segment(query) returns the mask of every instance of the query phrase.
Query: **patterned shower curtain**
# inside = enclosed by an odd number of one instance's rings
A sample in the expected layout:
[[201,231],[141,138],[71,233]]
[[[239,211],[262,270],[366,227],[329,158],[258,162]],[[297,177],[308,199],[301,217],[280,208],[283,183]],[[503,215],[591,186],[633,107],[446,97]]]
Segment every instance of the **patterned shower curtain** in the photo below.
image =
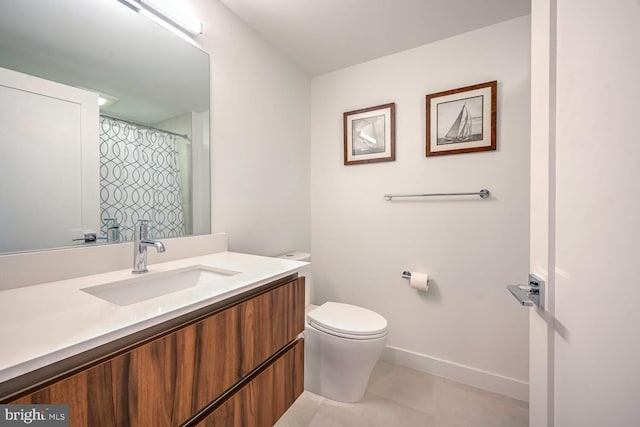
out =
[[102,235],[106,235],[106,227],[109,218],[115,218],[120,225],[120,242],[133,240],[134,226],[138,219],[150,219],[150,238],[185,236],[185,228],[183,214],[183,204],[177,159],[177,144],[181,138],[162,131],[149,129],[111,118],[100,117],[100,188]]

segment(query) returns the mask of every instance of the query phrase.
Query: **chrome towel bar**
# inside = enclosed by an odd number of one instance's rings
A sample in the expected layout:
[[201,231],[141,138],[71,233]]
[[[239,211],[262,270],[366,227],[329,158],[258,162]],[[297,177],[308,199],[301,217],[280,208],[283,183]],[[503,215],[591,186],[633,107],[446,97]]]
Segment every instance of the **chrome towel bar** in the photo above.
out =
[[476,195],[483,199],[490,197],[490,191],[486,189],[482,189],[478,192],[456,193],[438,193],[416,194],[392,194],[388,193],[384,194],[385,200],[390,201],[394,198],[405,197],[420,197],[443,196],[469,196]]

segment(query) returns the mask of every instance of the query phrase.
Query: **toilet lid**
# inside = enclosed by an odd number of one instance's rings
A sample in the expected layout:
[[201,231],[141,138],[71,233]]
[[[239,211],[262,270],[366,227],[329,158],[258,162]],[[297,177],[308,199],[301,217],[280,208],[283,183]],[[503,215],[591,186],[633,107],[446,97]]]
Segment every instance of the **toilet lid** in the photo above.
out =
[[373,311],[360,307],[347,304],[331,302],[327,302],[307,314],[309,324],[318,329],[323,330],[329,333],[344,337],[366,339],[377,338],[386,334],[387,322],[384,317]]

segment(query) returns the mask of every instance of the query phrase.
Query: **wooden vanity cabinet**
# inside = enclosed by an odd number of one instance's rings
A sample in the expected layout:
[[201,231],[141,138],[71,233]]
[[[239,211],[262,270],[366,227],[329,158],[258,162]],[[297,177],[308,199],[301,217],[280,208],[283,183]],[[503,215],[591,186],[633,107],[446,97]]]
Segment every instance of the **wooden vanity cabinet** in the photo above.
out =
[[20,404],[69,404],[70,426],[164,426],[193,425],[202,421],[202,425],[213,425],[211,420],[218,420],[215,425],[272,425],[303,391],[303,340],[297,338],[304,328],[304,278],[294,278],[274,287],[264,286],[264,290],[230,306],[223,307],[129,350],[39,389],[10,402]]

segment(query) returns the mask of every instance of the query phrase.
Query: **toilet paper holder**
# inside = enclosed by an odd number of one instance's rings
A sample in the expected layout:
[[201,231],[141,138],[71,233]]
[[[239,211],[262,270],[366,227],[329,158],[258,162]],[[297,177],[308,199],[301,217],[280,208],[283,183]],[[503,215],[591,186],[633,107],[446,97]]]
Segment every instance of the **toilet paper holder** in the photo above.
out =
[[429,277],[427,273],[413,272],[406,270],[402,272],[402,277],[409,280],[409,284],[412,289],[422,292],[427,292],[429,288]]

